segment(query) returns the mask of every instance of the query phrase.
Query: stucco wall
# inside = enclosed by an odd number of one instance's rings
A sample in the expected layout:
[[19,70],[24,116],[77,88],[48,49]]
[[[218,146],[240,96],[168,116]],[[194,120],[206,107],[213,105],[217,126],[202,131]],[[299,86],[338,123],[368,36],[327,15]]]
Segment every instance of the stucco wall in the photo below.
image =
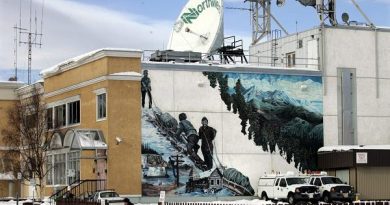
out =
[[9,122],[8,119],[8,113],[10,109],[12,109],[15,104],[15,101],[11,100],[0,100],[0,119],[1,117],[0,124],[0,146],[4,146],[4,144],[2,134],[2,130],[6,128],[7,127]]
[[[226,104],[221,98],[221,89],[218,85],[215,87],[210,86],[212,80],[199,71],[181,69],[180,65],[174,65],[169,69],[161,69],[157,66],[149,65],[149,74],[152,84],[153,110],[158,109],[164,113],[167,112],[178,121],[178,115],[183,112],[187,114],[187,118],[193,125],[197,131],[201,125],[201,120],[205,115],[208,119],[209,125],[217,130],[217,134],[215,138],[214,163],[218,165],[218,161],[228,168],[234,168],[249,178],[250,183],[256,192],[258,178],[266,172],[278,171],[282,172],[291,171],[299,171],[294,166],[294,162],[289,163],[285,160],[286,155],[281,156],[278,151],[271,153],[268,151],[263,151],[262,147],[256,144],[253,136],[243,135],[240,114],[228,110]],[[275,76],[271,75],[269,78],[274,80],[267,81],[267,75],[261,73],[261,69],[253,69],[255,73],[239,73],[230,68],[227,75],[233,76],[228,82],[230,86],[234,85],[237,80],[234,76],[240,76],[241,81],[245,86],[244,90],[248,91],[251,85],[257,85],[256,93],[279,90],[291,94],[288,89],[297,86],[296,91],[301,88],[297,85],[302,85],[310,81],[300,80],[295,81],[293,76],[283,75],[283,71],[273,71],[278,72]],[[142,130],[143,142],[146,146],[158,152],[161,151],[164,159],[176,153],[175,151],[170,152],[153,145],[153,137],[158,138],[151,127],[147,123],[147,121],[143,121],[143,128]],[[311,87],[319,98],[322,102],[322,93],[321,78],[316,76],[319,82],[313,83],[319,87]],[[151,189],[149,184],[156,180],[149,180],[144,178],[144,195],[151,195],[155,194]],[[143,120],[152,111],[145,106],[143,110]],[[164,179],[161,179],[163,187],[168,186],[169,182],[165,183]],[[180,194],[170,190],[169,194]],[[322,144],[322,131],[319,141]],[[289,80],[297,84],[288,84]],[[170,134],[164,136],[161,138],[168,138]],[[203,157],[199,149],[199,156]],[[246,129],[250,126],[248,121]],[[181,173],[185,176],[185,170]],[[279,80],[284,83],[278,84]],[[146,97],[146,106],[148,101]]]
[[[141,118],[140,107],[140,85],[139,81],[109,81],[108,98],[108,134],[106,138],[109,147],[108,154],[108,186],[114,188],[120,194],[141,195],[141,186],[140,171],[141,165],[140,161],[141,138],[140,140],[141,133],[140,116]],[[116,137],[122,138],[122,142],[117,145]]]
[[[44,98],[47,104],[48,104],[76,96],[80,96],[80,124],[73,126],[61,128],[64,132],[68,129],[82,128],[85,129],[100,129],[103,133],[108,146],[107,173],[107,188],[115,189],[119,194],[132,195],[141,195],[140,189],[141,185],[139,173],[140,173],[140,150],[141,146],[140,139],[140,83],[136,80],[106,80],[72,89],[66,92]],[[113,57],[106,57],[45,79],[45,94],[62,89],[67,88],[86,81],[114,73],[131,71],[136,72],[140,72],[140,58]],[[93,159],[95,156],[95,151],[89,150],[83,150],[80,162],[80,169],[81,179],[97,179],[96,163]],[[97,120],[97,100],[95,91],[104,88],[107,94],[107,118],[104,120]],[[115,138],[120,137],[123,141],[118,145]],[[46,193],[52,193],[52,188],[48,187]]]
[[[376,70],[375,39],[375,32],[371,30],[339,29],[325,29],[325,59],[324,84],[325,88],[324,103],[324,145],[334,145],[338,143],[340,124],[338,120],[338,116],[341,112],[337,101],[339,89],[337,81],[337,68],[356,68],[356,82],[357,126],[357,140],[356,144],[390,144],[390,128],[388,125],[390,118],[390,92],[387,91],[390,89],[390,59],[387,57],[390,56],[390,43],[388,40],[390,36],[390,32],[378,30],[377,35],[378,47],[377,54],[378,70]],[[377,97],[377,82],[379,86],[378,95]]]

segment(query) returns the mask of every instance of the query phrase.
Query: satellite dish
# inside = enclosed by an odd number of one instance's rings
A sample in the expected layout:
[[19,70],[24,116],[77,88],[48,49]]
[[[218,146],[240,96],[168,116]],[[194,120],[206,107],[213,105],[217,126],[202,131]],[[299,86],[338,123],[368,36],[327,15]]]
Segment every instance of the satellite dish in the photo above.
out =
[[285,0],[277,0],[276,3],[276,4],[278,7],[282,7],[285,3]]
[[223,31],[223,0],[210,0],[206,1],[196,0],[189,0],[183,9],[174,25],[168,45],[168,50],[181,51],[189,51],[205,53],[210,53],[216,50],[222,46],[224,38]]
[[348,13],[343,13],[342,16],[342,21],[347,24],[349,24],[349,17]]

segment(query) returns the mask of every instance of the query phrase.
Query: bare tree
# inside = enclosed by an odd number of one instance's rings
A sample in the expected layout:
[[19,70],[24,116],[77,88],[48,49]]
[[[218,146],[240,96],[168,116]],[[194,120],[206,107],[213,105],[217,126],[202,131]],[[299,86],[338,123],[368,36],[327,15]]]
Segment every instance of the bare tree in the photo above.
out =
[[14,173],[20,172],[23,179],[31,181],[32,180],[36,180],[35,188],[42,198],[45,184],[45,177],[48,172],[45,167],[47,160],[47,151],[49,140],[49,134],[46,128],[46,106],[43,100],[43,93],[41,89],[35,85],[33,85],[27,88],[29,88],[27,93],[22,93],[19,95],[19,99],[12,108],[8,110],[8,116],[9,124],[2,132],[4,145],[8,147],[8,149],[5,153],[5,158],[10,159]]

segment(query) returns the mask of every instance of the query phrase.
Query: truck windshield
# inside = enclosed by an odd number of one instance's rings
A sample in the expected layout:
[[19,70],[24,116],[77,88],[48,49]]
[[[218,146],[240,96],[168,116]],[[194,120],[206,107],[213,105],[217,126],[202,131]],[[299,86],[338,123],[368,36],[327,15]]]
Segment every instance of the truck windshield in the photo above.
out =
[[306,182],[304,178],[288,178],[286,179],[288,184],[288,185],[301,184],[306,184]]
[[119,195],[115,192],[104,192],[100,194],[101,198],[106,198],[115,197],[119,197]]
[[343,184],[343,183],[339,178],[333,177],[323,177],[322,180],[323,184]]

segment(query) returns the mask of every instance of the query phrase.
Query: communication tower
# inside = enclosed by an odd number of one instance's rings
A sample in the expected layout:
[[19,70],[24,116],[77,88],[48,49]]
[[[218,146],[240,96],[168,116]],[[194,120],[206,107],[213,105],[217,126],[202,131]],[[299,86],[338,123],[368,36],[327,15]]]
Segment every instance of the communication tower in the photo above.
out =
[[[41,13],[40,26],[38,24],[37,12],[35,9],[34,22],[32,22],[32,10],[33,6],[32,4],[32,0],[29,1],[29,23],[28,28],[22,27],[22,0],[19,0],[19,25],[18,23],[13,27],[15,31],[15,36],[14,41],[15,45],[14,52],[14,58],[15,80],[18,80],[17,73],[18,67],[17,63],[18,51],[17,47],[23,45],[21,44],[27,45],[28,53],[27,60],[28,58],[28,84],[31,84],[31,75],[32,53],[32,46],[41,48],[42,44],[43,19],[44,5],[44,0],[42,0]],[[35,28],[33,28],[33,23],[34,25]]]

